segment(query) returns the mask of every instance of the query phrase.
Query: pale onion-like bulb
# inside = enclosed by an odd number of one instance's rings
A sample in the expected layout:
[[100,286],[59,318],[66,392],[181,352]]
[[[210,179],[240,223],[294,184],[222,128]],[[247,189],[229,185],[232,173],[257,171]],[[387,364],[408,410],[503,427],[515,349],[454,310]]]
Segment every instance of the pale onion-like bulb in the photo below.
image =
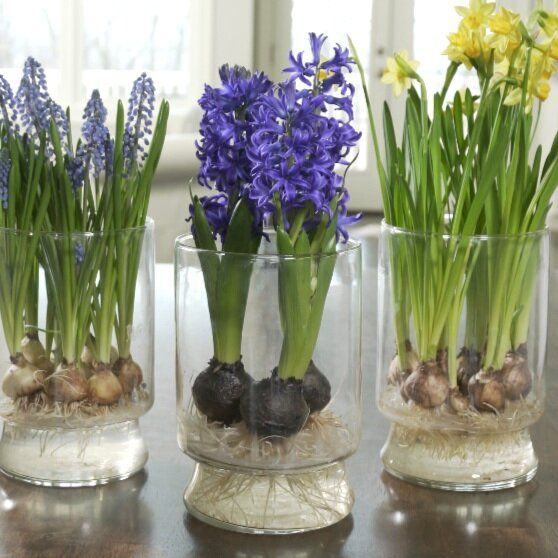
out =
[[2,390],[7,396],[13,399],[23,396],[31,395],[42,388],[44,377],[44,373],[35,366],[27,362],[22,366],[12,364],[9,368],[4,377],[2,384]]

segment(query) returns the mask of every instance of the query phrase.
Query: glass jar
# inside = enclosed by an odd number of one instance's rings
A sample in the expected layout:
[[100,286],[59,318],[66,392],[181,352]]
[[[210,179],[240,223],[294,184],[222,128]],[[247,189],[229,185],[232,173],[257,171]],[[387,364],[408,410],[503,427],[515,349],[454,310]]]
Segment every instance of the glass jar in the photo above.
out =
[[[335,523],[350,513],[354,497],[346,476],[344,461],[355,452],[359,442],[361,426],[361,245],[354,241],[338,245],[336,253],[327,255],[280,256],[277,252],[274,232],[270,230],[257,255],[205,251],[196,248],[192,235],[178,236],[175,247],[175,266],[178,442],[182,450],[197,462],[194,475],[184,494],[185,504],[190,513],[203,521],[232,530],[247,532],[288,533],[316,529]],[[303,378],[289,377],[291,367],[282,373],[277,371],[285,341],[280,302],[281,274],[303,268],[325,273],[329,269],[330,282],[326,292],[316,343],[304,362]],[[239,273],[248,273],[245,315],[240,318],[241,356],[236,363],[216,363],[203,267],[208,258],[217,258],[227,269],[227,278]],[[239,387],[232,395],[229,386]],[[210,393],[210,384],[219,388]],[[226,402],[227,413],[221,412]]]
[[392,422],[391,430],[381,455],[386,470],[396,476],[415,483],[449,490],[472,491],[503,489],[529,481],[537,472],[537,460],[528,430],[542,415],[545,401],[544,368],[547,325],[549,234],[547,230],[515,235],[457,237],[443,234],[419,234],[383,224],[379,253],[377,406]]
[[34,235],[6,229],[0,230],[0,254],[8,264],[0,274],[0,296],[2,300],[3,339],[0,350],[0,360],[7,370],[3,378],[0,411],[4,424],[0,445],[0,469],[8,475],[35,484],[53,486],[88,486],[125,478],[143,468],[148,455],[137,420],[152,407],[154,394],[153,370],[154,358],[154,263],[153,222],[149,219],[145,226],[117,231],[63,234],[47,232]]

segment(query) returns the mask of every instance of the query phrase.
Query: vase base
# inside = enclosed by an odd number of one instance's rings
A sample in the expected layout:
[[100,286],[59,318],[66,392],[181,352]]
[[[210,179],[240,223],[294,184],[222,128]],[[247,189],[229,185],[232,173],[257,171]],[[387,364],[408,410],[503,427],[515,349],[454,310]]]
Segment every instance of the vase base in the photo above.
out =
[[537,472],[537,467],[523,475],[505,481],[487,482],[481,483],[447,482],[422,478],[419,477],[409,476],[384,465],[384,470],[391,475],[399,479],[416,485],[434,489],[458,492],[486,492],[502,490],[516,487],[531,481],[535,476]]
[[127,478],[140,471],[147,461],[148,451],[141,435],[138,420],[132,420],[116,424],[84,429],[36,429],[13,423],[5,423],[0,442],[0,471],[11,478],[39,486],[66,487],[83,487],[100,485]]
[[451,491],[468,492],[494,491],[512,488],[530,481],[536,475],[538,464],[528,429],[511,432],[481,434],[453,431],[429,431],[418,429],[411,429],[398,424],[393,424],[387,441],[381,453],[382,462],[386,471],[390,474],[405,481],[427,487]]
[[220,468],[197,462],[193,477],[184,494],[184,501],[189,514],[206,523],[231,531],[255,534],[292,534],[320,529],[339,522],[350,513],[354,503],[354,495],[347,479],[344,463],[337,462],[322,468],[306,470],[302,472],[249,472]]

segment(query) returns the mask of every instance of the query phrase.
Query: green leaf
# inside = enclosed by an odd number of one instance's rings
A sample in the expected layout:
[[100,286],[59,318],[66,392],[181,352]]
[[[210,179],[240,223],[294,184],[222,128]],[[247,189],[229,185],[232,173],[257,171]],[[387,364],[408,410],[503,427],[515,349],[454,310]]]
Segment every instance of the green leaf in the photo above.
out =
[[215,240],[207,220],[204,209],[198,197],[196,195],[193,200],[194,212],[193,216],[194,234],[194,239],[197,247],[202,249],[215,251],[217,250]]
[[394,171],[394,166],[396,163],[396,158],[397,148],[394,127],[389,105],[384,101],[383,120],[383,125],[386,161],[386,166],[387,172],[392,176]]
[[253,226],[253,218],[246,198],[241,198],[238,202],[233,210],[223,246],[223,251],[234,253],[252,253],[252,248],[254,235]]
[[279,228],[276,230],[277,236],[277,247],[279,254],[286,255],[290,255],[294,254],[294,247],[290,238],[288,234],[283,229]]
[[542,173],[542,178],[546,175],[550,168],[557,159],[558,157],[558,134],[556,134],[553,141],[544,163]]

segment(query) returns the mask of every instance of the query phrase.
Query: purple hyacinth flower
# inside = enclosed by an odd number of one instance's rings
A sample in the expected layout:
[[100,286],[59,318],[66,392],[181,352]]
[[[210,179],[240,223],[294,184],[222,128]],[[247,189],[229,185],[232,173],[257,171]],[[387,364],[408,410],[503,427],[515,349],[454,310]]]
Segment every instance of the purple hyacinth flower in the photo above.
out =
[[[224,238],[233,208],[240,197],[248,198],[247,191],[251,181],[252,164],[247,155],[246,150],[257,121],[254,109],[261,97],[271,90],[273,83],[261,72],[253,73],[240,66],[223,65],[219,70],[221,82],[219,87],[205,86],[204,93],[198,102],[203,111],[200,127],[201,140],[195,143],[200,164],[198,183],[211,190],[218,191],[217,195],[205,197],[201,200],[215,236],[219,235]],[[262,228],[263,215],[255,206],[250,206],[254,221],[254,226],[258,231]]]
[[[269,215],[276,212],[276,199],[280,201],[284,225],[289,229],[292,216],[302,210],[306,211],[305,229],[310,230],[319,223],[323,215],[332,216],[331,205],[333,201],[337,207],[337,235],[347,239],[346,227],[360,217],[348,217],[346,205],[348,198],[338,167],[348,165],[347,157],[361,136],[352,125],[354,87],[345,81],[345,73],[353,68],[347,50],[337,46],[331,59],[323,61],[320,53],[326,38],[322,35],[310,34],[311,60],[306,62],[302,53],[290,56],[291,67],[286,70],[291,74],[285,83],[262,97],[255,111],[257,122],[247,150],[252,166],[252,186],[248,194],[261,211]],[[333,85],[338,86],[334,93]]]
[[[290,52],[289,58],[291,65],[283,70],[289,74],[288,81],[297,81],[308,87],[317,88],[316,93],[330,93],[334,87],[338,88],[341,96],[348,94],[352,97],[355,87],[346,80],[346,73],[352,72],[354,65],[348,49],[342,47],[338,44],[334,46],[331,58],[322,59],[321,52],[327,37],[310,32],[309,37],[312,55],[312,59],[304,62],[304,53],[294,54]],[[330,98],[335,98],[332,94]]]
[[[208,223],[215,239],[219,236],[224,237],[227,229],[230,217],[228,209],[228,197],[222,193],[211,196],[205,196],[200,198],[201,203]],[[192,220],[194,212],[193,204],[189,204],[189,212],[190,216],[188,221]],[[192,235],[196,234],[194,225],[192,223]]]

